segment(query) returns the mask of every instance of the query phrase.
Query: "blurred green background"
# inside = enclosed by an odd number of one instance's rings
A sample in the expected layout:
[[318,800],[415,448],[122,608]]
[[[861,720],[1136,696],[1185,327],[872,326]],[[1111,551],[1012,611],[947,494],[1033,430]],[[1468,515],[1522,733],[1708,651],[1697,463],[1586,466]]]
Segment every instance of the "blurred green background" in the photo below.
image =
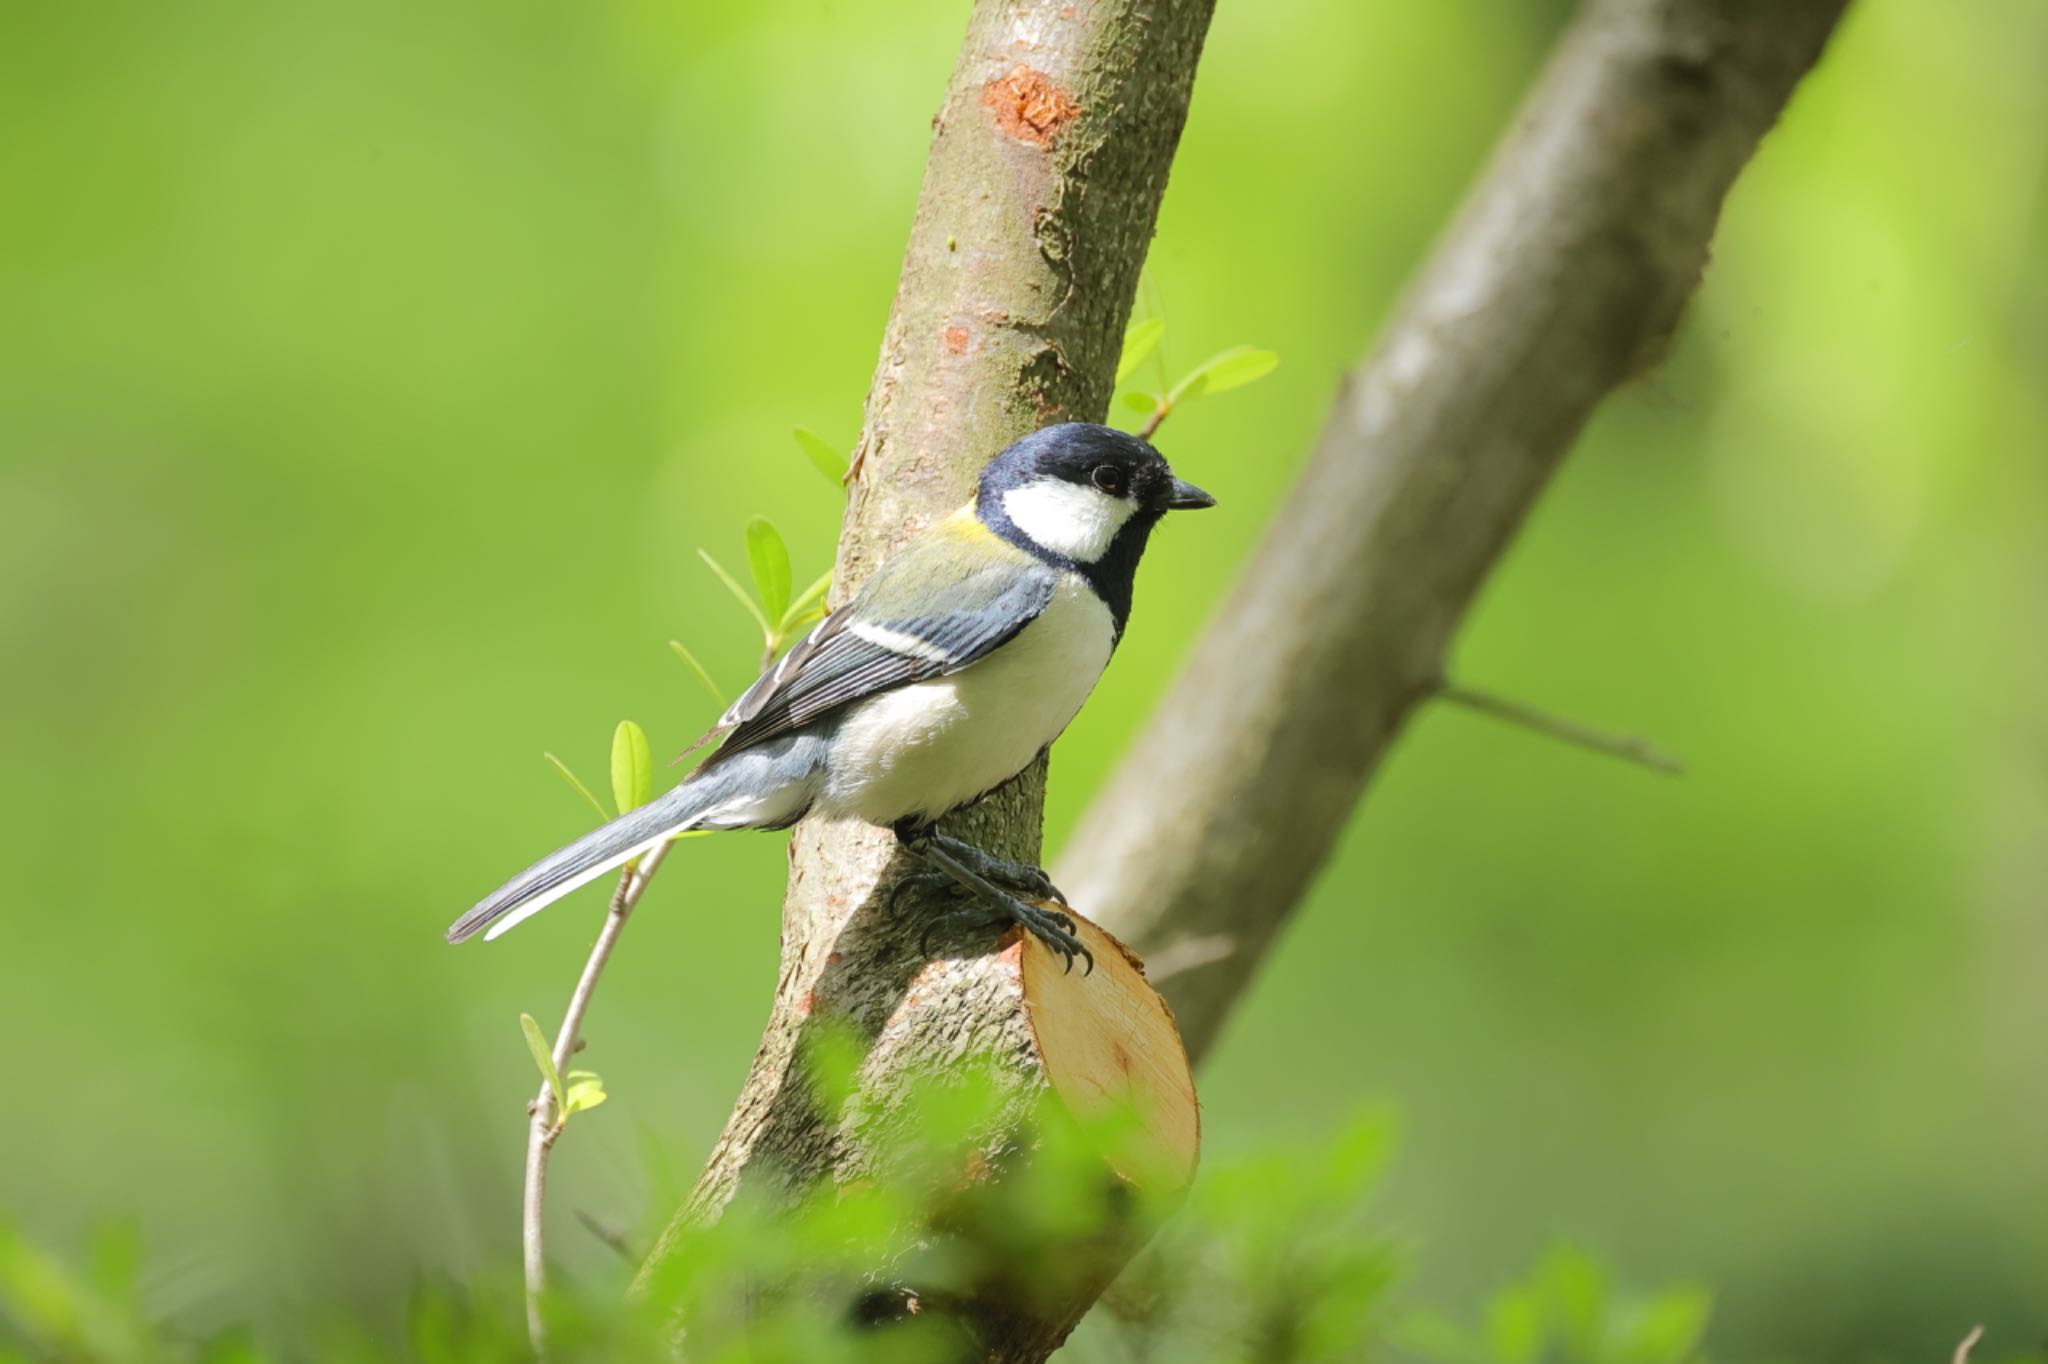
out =
[[[693,551],[739,560],[742,519],[767,512],[792,539],[800,582],[826,565],[838,501],[790,445],[793,423],[851,444],[964,4],[829,3],[135,2],[7,7],[0,39],[0,746],[8,886],[0,906],[0,1018],[12,1043],[0,1212],[60,1247],[109,1215],[140,1219],[156,1302],[193,1323],[393,1315],[418,1276],[510,1262],[530,1065],[515,1016],[556,1017],[595,923],[595,892],[487,949],[450,950],[440,931],[476,894],[588,823],[542,750],[601,780],[612,722],[630,715],[675,750],[713,710],[663,642],[688,641],[730,688],[750,675],[750,628]],[[1213,1152],[1326,1130],[1366,1099],[1398,1105],[1407,1137],[1381,1204],[1420,1296],[1455,1309],[1569,1236],[1640,1281],[1697,1276],[1719,1291],[1715,1351],[1740,1357],[1936,1359],[1978,1319],[2002,1350],[2048,1338],[2048,197],[2048,12],[2035,0],[1864,0],[1731,201],[1707,279],[1669,362],[1607,406],[1485,595],[1455,659],[1467,682],[1658,739],[1692,766],[1672,782],[1461,713],[1429,712],[1404,741],[1204,1077]],[[1223,508],[1158,540],[1129,644],[1054,760],[1053,846],[1145,712],[1307,451],[1339,373],[1361,353],[1567,14],[1562,3],[1222,1],[1149,268],[1176,367],[1241,341],[1284,355],[1271,380],[1177,416],[1164,444]],[[703,1157],[750,1058],[773,984],[782,840],[760,835],[686,844],[631,932],[587,1031],[615,1099],[560,1150],[557,1248],[575,1264],[610,1254],[566,1217],[658,1218]]]

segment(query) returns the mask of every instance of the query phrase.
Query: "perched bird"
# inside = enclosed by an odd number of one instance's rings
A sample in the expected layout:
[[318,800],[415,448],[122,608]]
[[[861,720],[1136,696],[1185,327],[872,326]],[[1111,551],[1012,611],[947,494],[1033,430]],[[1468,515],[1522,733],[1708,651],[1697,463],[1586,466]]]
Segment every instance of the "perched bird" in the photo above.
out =
[[1028,435],[1003,450],[983,471],[975,499],[881,564],[855,595],[773,665],[727,711],[708,737],[724,735],[719,749],[676,787],[537,862],[477,904],[447,931],[450,942],[498,933],[682,830],[784,828],[810,813],[883,825],[932,872],[973,893],[998,918],[1018,922],[1071,961],[1084,953],[1068,916],[1033,905],[1022,896],[1060,900],[1042,870],[1000,859],[935,829],[936,820],[1014,777],[1059,736],[1089,695],[1127,625],[1137,565],[1151,531],[1167,510],[1213,507],[1210,495],[1173,475],[1163,457],[1145,440],[1104,426],[1067,422]]

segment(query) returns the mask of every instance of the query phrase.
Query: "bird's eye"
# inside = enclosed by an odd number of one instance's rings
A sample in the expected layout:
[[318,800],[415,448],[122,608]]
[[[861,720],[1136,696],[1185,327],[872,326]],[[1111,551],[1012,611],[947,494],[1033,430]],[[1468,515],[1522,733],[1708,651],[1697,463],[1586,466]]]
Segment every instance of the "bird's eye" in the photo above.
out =
[[1101,491],[1114,496],[1121,496],[1125,489],[1124,472],[1116,466],[1105,464],[1096,467],[1092,472],[1092,480]]

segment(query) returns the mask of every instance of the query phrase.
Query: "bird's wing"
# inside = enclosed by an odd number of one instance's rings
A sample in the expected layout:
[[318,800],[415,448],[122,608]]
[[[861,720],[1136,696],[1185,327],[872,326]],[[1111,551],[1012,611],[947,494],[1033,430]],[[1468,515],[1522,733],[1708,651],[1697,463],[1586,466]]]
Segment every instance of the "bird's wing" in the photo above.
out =
[[960,671],[1007,641],[1044,610],[1057,586],[1057,572],[988,533],[978,522],[964,527],[949,521],[883,564],[846,607],[832,614],[757,680],[722,716],[717,730],[729,731],[711,762],[795,729],[839,707],[892,688]]

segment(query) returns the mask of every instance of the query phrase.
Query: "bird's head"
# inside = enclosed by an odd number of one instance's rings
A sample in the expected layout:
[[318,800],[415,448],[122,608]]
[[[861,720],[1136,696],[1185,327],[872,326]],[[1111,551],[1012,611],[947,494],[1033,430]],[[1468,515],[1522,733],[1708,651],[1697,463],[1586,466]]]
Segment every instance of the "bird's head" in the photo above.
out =
[[1167,511],[1214,507],[1214,497],[1176,476],[1156,449],[1139,437],[1104,426],[1086,423],[1065,423],[1037,431],[1011,444],[993,460],[982,475],[976,509],[985,524],[1026,549],[1080,566],[1101,564],[1112,558],[1134,561],[1152,527]]

